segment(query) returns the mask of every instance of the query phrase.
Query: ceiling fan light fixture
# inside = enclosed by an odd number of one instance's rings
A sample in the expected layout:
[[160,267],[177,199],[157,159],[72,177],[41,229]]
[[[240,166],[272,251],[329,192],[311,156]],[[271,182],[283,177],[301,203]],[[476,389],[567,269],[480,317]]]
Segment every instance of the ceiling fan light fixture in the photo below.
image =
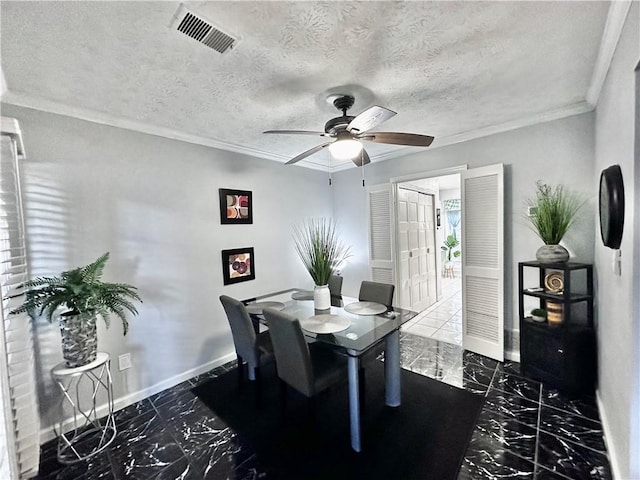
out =
[[362,144],[358,141],[353,139],[346,139],[342,140],[338,140],[333,143],[328,147],[333,157],[338,160],[350,160],[359,155],[363,148]]

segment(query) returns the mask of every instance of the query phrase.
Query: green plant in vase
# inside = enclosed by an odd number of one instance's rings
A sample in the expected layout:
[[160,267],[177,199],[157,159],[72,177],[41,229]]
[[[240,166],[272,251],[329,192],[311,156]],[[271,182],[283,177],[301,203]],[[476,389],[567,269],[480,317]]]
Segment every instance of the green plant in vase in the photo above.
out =
[[442,247],[441,245],[441,250],[446,251],[447,263],[449,263],[452,261],[452,257],[457,258],[461,256],[461,250],[453,250],[461,244],[454,235],[448,235],[444,241]]
[[24,289],[25,300],[21,306],[9,313],[13,314],[25,312],[32,314],[44,315],[51,323],[60,306],[65,309],[58,318],[62,335],[63,356],[70,367],[77,367],[91,362],[96,358],[97,346],[96,318],[102,316],[108,329],[110,322],[110,315],[114,314],[121,319],[125,336],[128,330],[127,311],[134,315],[138,313],[132,300],[141,301],[136,288],[130,285],[121,283],[108,283],[101,280],[104,268],[109,256],[108,252],[89,265],[63,272],[58,276],[37,277],[22,284],[20,288]]
[[547,314],[546,310],[539,308],[535,308],[531,310],[531,316],[534,321],[542,322],[546,320],[547,316]]
[[530,227],[540,238],[545,244],[536,251],[536,258],[543,263],[560,263],[568,261],[569,253],[560,243],[567,232],[573,225],[584,202],[578,195],[567,190],[561,185],[553,187],[538,180],[535,196],[526,200],[530,214],[526,217]]
[[305,220],[301,225],[293,225],[293,235],[296,251],[313,280],[315,285],[314,294],[315,309],[324,310],[330,308],[330,293],[328,287],[329,280],[334,272],[341,263],[351,256],[350,247],[345,246],[340,240],[335,222],[325,218]]

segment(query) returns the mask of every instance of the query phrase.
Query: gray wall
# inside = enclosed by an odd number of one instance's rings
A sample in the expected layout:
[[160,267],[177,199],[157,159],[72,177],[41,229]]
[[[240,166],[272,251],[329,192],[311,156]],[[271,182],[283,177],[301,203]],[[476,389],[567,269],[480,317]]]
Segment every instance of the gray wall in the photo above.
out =
[[[131,319],[129,334],[124,338],[119,320],[113,319],[110,329],[99,329],[99,349],[112,354],[115,397],[125,404],[176,383],[186,376],[231,358],[233,346],[228,325],[217,296],[223,293],[242,299],[295,285],[312,286],[312,281],[295,255],[291,240],[291,224],[308,216],[332,216],[332,203],[326,173],[243,156],[219,150],[4,104],[2,114],[19,119],[29,159],[23,163],[24,192],[29,253],[33,275],[54,274],[92,261],[108,250],[112,255],[104,279],[137,285],[143,298],[139,317]],[[48,371],[62,359],[58,329],[45,321],[37,325],[36,334],[43,429],[55,419],[52,404],[59,392],[53,391]],[[254,225],[220,225],[218,191],[219,187],[253,190]],[[246,246],[255,246],[256,280],[223,287],[220,250]],[[117,355],[131,351],[133,368],[120,372],[117,367]]]
[[[523,220],[525,198],[535,194],[536,180],[540,179],[551,184],[562,183],[570,189],[583,194],[587,201],[579,219],[563,242],[572,254],[573,261],[593,262],[593,240],[595,228],[596,191],[593,184],[594,170],[594,143],[593,138],[594,114],[588,113],[465,142],[422,152],[369,165],[365,169],[367,185],[374,185],[388,182],[392,178],[424,172],[426,176],[431,172],[467,164],[471,168],[501,163],[505,165],[505,329],[517,329],[517,262],[534,259],[536,250],[542,243]],[[367,215],[365,190],[361,185],[361,173],[359,169],[352,169],[334,174],[335,217],[344,226],[346,236],[357,252],[344,272],[345,278],[344,290],[348,294],[357,294],[360,281],[369,277],[367,231]]]
[[595,240],[595,263],[597,298],[596,312],[598,325],[599,369],[599,399],[612,463],[620,478],[640,478],[640,420],[638,416],[640,372],[638,356],[640,329],[640,317],[637,306],[640,285],[639,270],[633,268],[634,262],[638,266],[639,245],[634,240],[634,230],[637,240],[639,227],[637,205],[634,201],[639,164],[634,162],[634,126],[639,114],[635,111],[634,70],[640,59],[639,3],[634,1],[629,14],[596,109],[596,173],[591,183],[597,188],[601,170],[613,164],[620,164],[623,173],[625,192],[625,225],[621,248],[622,256],[622,275],[616,276],[612,269],[613,251],[603,246],[598,231]]

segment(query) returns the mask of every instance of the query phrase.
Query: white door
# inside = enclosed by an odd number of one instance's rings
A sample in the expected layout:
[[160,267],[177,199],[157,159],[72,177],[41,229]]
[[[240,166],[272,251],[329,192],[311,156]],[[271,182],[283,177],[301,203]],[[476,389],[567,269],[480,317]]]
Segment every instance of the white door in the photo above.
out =
[[434,200],[433,195],[405,188],[399,187],[396,194],[396,210],[397,214],[399,274],[398,282],[399,294],[399,306],[421,312],[436,301],[436,267],[435,244]]
[[394,273],[392,223],[393,215],[390,184],[367,187],[367,198],[369,225],[369,256],[371,276],[371,280],[383,283],[395,284],[394,279]]
[[502,361],[504,357],[504,214],[503,187],[503,166],[500,164],[463,171],[461,176],[462,224],[462,282],[463,304],[463,348]]

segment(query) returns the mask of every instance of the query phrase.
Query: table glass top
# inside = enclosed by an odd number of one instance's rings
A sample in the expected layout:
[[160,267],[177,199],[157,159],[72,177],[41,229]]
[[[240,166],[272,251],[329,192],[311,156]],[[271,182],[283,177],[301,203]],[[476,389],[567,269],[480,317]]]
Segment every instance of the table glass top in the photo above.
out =
[[[282,311],[301,320],[320,314],[330,314],[345,317],[351,320],[351,325],[347,329],[331,334],[317,334],[302,330],[307,337],[316,341],[329,344],[349,350],[357,354],[362,353],[383,339],[403,324],[416,316],[418,312],[394,307],[390,311],[376,315],[365,315],[348,313],[343,307],[332,306],[329,311],[316,311],[312,301],[291,299],[291,293],[299,289],[288,289],[288,290],[260,296],[252,299],[242,301],[249,306],[251,302],[268,300],[282,302],[285,306]],[[354,298],[343,297],[345,305],[358,301]],[[260,321],[264,323],[264,319],[260,317]]]

